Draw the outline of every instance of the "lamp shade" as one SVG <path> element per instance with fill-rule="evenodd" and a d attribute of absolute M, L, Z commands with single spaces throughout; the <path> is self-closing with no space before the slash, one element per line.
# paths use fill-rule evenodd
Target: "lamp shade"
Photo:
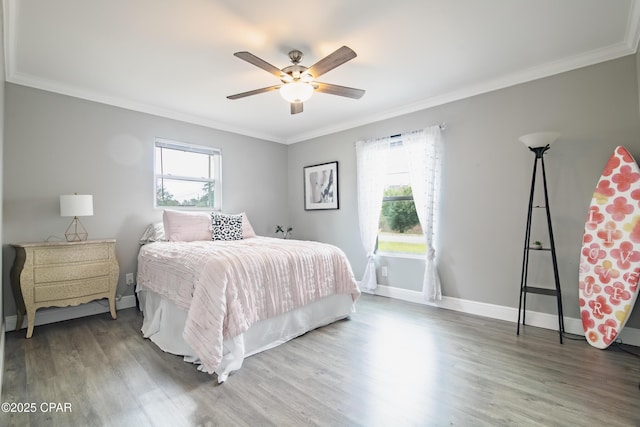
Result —
<path fill-rule="evenodd" d="M 93 216 L 93 195 L 81 195 L 75 194 L 73 195 L 60 195 L 60 215 L 63 216 L 73 217 L 82 216 Z"/>
<path fill-rule="evenodd" d="M 520 136 L 518 139 L 528 147 L 531 148 L 545 147 L 552 144 L 557 140 L 561 133 L 555 132 L 538 132 L 536 133 L 532 133 Z"/>
<path fill-rule="evenodd" d="M 280 94 L 286 101 L 291 102 L 305 102 L 312 96 L 314 89 L 312 85 L 308 83 L 297 81 L 293 82 L 284 84 L 279 89 Z"/>

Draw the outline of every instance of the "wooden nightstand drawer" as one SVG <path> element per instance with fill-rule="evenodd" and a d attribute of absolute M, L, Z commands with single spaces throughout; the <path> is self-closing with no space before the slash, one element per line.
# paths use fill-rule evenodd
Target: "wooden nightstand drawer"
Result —
<path fill-rule="evenodd" d="M 119 273 L 119 268 L 115 251 L 116 240 L 93 240 L 76 242 L 49 242 L 14 244 L 16 255 L 11 272 L 11 283 L 17 309 L 17 320 L 16 329 L 21 329 L 25 313 L 27 318 L 27 338 L 32 337 L 36 310 L 43 307 L 58 307 L 73 306 L 104 298 L 108 299 L 110 312 L 113 319 L 117 317 L 115 304 Z"/>
<path fill-rule="evenodd" d="M 57 264 L 65 264 L 78 262 L 105 261 L 109 261 L 109 247 L 103 244 L 97 245 L 93 244 L 84 246 L 81 251 L 76 247 L 64 247 L 38 248 L 34 249 L 34 266 Z"/>
<path fill-rule="evenodd" d="M 39 286 L 43 283 L 76 280 L 103 276 L 107 276 L 111 270 L 112 265 L 108 263 L 92 263 L 90 264 L 78 264 L 71 268 L 67 265 L 61 265 L 46 267 L 38 267 L 34 268 L 34 285 Z"/>
<path fill-rule="evenodd" d="M 75 298 L 108 292 L 109 288 L 109 277 L 105 277 L 95 278 L 91 280 L 82 280 L 71 282 L 67 282 L 59 284 L 39 285 L 34 288 L 34 302 L 37 303 Z"/>

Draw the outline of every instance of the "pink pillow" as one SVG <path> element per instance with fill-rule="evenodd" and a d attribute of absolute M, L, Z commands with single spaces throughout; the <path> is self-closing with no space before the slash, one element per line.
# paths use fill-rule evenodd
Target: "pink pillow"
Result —
<path fill-rule="evenodd" d="M 242 218 L 242 227 L 243 237 L 244 239 L 254 237 L 256 237 L 256 234 L 245 212 L 241 212 Z"/>
<path fill-rule="evenodd" d="M 191 212 L 171 210 L 164 210 L 163 216 L 163 220 L 166 238 L 170 241 L 182 241 L 187 242 L 192 241 L 211 240 L 210 221 L 210 214 L 205 212 Z"/>
<path fill-rule="evenodd" d="M 165 238 L 170 241 L 191 241 L 212 240 L 212 236 L 210 227 L 211 221 L 211 217 L 209 212 L 195 212 L 171 210 L 164 210 L 163 218 Z M 245 212 L 242 212 L 242 228 L 243 238 L 247 238 L 256 237 L 256 234 Z"/>

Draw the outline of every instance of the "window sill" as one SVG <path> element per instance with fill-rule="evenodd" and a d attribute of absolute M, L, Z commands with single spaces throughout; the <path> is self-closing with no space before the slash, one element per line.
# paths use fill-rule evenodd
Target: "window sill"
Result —
<path fill-rule="evenodd" d="M 222 212 L 221 209 L 210 207 L 206 207 L 186 206 L 182 205 L 168 206 L 160 206 L 156 205 L 153 209 L 160 210 L 167 210 L 165 209 L 171 210 L 188 211 L 211 212 Z"/>
<path fill-rule="evenodd" d="M 376 251 L 375 256 L 379 257 L 394 258 L 417 259 L 421 260 L 425 260 L 426 258 L 426 254 L 418 254 L 404 253 L 388 252 Z"/>

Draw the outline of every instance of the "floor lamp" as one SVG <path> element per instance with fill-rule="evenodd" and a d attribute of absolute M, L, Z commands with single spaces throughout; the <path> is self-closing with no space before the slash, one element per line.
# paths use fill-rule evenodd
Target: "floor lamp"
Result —
<path fill-rule="evenodd" d="M 525 323 L 527 293 L 555 296 L 557 301 L 560 344 L 563 342 L 564 325 L 561 292 L 558 269 L 549 205 L 545 167 L 543 156 L 560 135 L 555 132 L 540 132 L 520 136 L 520 140 L 535 155 L 531 185 L 523 255 L 523 263 L 521 277 L 520 295 L 518 317 L 517 335 L 519 335 L 520 327 L 520 320 L 522 315 L 522 326 Z M 555 284 L 554 288 L 528 286 L 527 282 L 530 251 L 550 251 L 552 260 Z M 549 247 L 545 248 L 532 247 L 530 238 L 532 222 L 533 210 L 538 208 L 545 210 L 548 230 Z M 538 162 L 540 162 L 542 172 L 544 196 L 544 206 L 533 206 Z"/>

